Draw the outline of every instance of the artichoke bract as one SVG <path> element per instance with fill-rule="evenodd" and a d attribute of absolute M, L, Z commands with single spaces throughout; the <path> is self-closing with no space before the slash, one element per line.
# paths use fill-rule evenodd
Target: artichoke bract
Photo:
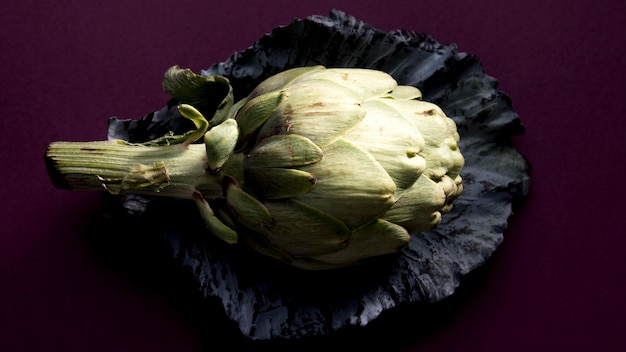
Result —
<path fill-rule="evenodd" d="M 418 88 L 398 85 L 390 75 L 377 70 L 313 66 L 290 69 L 272 76 L 261 83 L 245 98 L 234 103 L 232 91 L 223 87 L 227 80 L 220 77 L 205 77 L 173 66 L 166 74 L 163 87 L 179 102 L 179 113 L 194 122 L 197 129 L 180 136 L 171 135 L 141 144 L 118 141 L 96 142 L 55 142 L 47 150 L 47 161 L 52 179 L 59 188 L 80 189 L 104 189 L 113 193 L 125 192 L 160 195 L 194 199 L 210 231 L 228 243 L 245 242 L 259 252 L 303 269 L 328 269 L 355 265 L 369 258 L 398 252 L 407 245 L 411 236 L 436 226 L 462 191 L 461 170 L 465 161 L 458 147 L 459 136 L 454 122 L 435 104 L 423 101 Z M 216 84 L 222 86 L 223 97 L 207 102 L 206 90 Z"/>

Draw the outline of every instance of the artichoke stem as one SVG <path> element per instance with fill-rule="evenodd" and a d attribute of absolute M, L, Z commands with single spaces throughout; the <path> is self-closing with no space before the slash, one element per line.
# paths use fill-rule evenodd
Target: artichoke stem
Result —
<path fill-rule="evenodd" d="M 60 189 L 77 190 L 98 190 L 118 194 L 122 192 L 149 195 L 157 195 L 192 199 L 197 192 L 210 199 L 222 197 L 221 174 L 207 172 L 208 163 L 205 148 L 203 144 L 158 146 L 133 145 L 114 141 L 99 141 L 95 142 L 57 142 L 50 144 L 46 152 L 45 159 L 48 172 L 54 186 Z"/>

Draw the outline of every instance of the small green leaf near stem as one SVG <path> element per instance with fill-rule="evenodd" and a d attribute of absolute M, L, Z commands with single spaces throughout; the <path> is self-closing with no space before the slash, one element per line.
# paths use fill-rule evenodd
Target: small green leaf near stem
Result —
<path fill-rule="evenodd" d="M 198 110 L 192 106 L 188 104 L 182 104 L 178 106 L 178 110 L 182 116 L 192 121 L 197 129 L 186 134 L 186 138 L 183 143 L 186 147 L 190 144 L 203 137 L 204 133 L 208 130 L 209 124 L 205 117 Z"/>

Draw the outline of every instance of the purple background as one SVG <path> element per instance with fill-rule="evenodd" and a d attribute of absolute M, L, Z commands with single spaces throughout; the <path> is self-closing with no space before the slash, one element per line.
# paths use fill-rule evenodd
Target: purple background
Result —
<path fill-rule="evenodd" d="M 479 55 L 487 73 L 500 81 L 500 89 L 509 95 L 528 132 L 514 143 L 533 165 L 533 186 L 529 198 L 511 222 L 503 244 L 485 267 L 472 276 L 454 298 L 422 317 L 411 307 L 385 314 L 368 327 L 307 345 L 316 347 L 333 346 L 362 340 L 387 342 L 389 350 L 424 351 L 626 351 L 623 329 L 626 325 L 626 244 L 624 226 L 625 124 L 625 59 L 624 30 L 626 3 L 622 1 L 465 1 L 285 1 L 260 2 L 228 1 L 108 1 L 104 2 L 24 0 L 4 5 L 0 15 L 0 90 L 2 131 L 0 153 L 0 351 L 186 351 L 217 350 L 227 342 L 236 347 L 267 346 L 240 340 L 236 326 L 225 318 L 217 301 L 198 307 L 187 303 L 188 286 L 166 267 L 142 263 L 150 254 L 138 253 L 139 260 L 111 258 L 111 253 L 125 253 L 122 249 L 101 251 L 88 240 L 100 207 L 100 194 L 54 190 L 47 177 L 42 157 L 48 143 L 57 140 L 97 140 L 105 138 L 107 117 L 136 118 L 165 104 L 167 97 L 160 89 L 161 76 L 174 63 L 198 71 L 247 47 L 274 27 L 313 14 L 328 15 L 330 8 L 338 8 L 382 30 L 407 29 L 428 33 L 444 44 L 457 43 L 461 51 Z"/>

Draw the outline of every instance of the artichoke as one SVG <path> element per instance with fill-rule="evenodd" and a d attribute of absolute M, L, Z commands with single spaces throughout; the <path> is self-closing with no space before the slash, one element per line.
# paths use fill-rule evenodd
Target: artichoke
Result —
<path fill-rule="evenodd" d="M 179 113 L 194 122 L 196 129 L 178 137 L 172 134 L 141 144 L 133 144 L 123 141 L 91 142 L 58 142 L 50 144 L 46 157 L 51 177 L 57 187 L 72 189 L 104 189 L 112 193 L 152 194 L 193 199 L 211 232 L 228 243 L 245 242 L 259 252 L 303 269 L 328 269 L 355 265 L 369 258 L 398 252 L 408 244 L 411 234 L 427 230 L 438 224 L 462 191 L 461 169 L 465 161 L 458 147 L 459 136 L 454 122 L 436 105 L 422 100 L 420 91 L 416 87 L 398 85 L 390 75 L 377 70 L 313 66 L 290 69 L 272 76 L 261 83 L 245 98 L 235 103 L 226 78 L 201 76 L 174 66 L 166 74 L 163 88 L 177 100 Z M 207 97 L 207 91 L 216 91 L 215 86 L 220 86 L 220 98 Z M 205 143 L 194 143 L 198 138 Z"/>

